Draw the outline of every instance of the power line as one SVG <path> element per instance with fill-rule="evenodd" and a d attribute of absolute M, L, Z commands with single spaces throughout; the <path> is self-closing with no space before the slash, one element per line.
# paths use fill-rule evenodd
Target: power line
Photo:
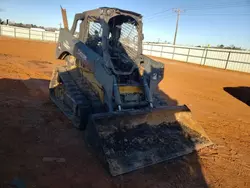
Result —
<path fill-rule="evenodd" d="M 203 4 L 196 6 L 198 5 L 185 6 L 181 8 L 185 9 L 197 9 L 212 8 L 227 8 L 231 6 L 235 7 L 240 6 L 250 5 L 249 4 L 250 2 L 247 2 L 243 1 L 242 3 L 244 4 L 240 4 L 240 2 L 226 3 L 228 4 L 223 3 L 215 4 Z M 151 17 L 155 15 L 157 15 L 171 10 L 173 9 L 167 9 L 165 10 L 151 14 L 150 16 L 146 16 L 145 18 Z"/>
<path fill-rule="evenodd" d="M 173 10 L 171 9 L 167 9 L 165 10 L 151 14 L 150 16 L 147 16 L 144 18 L 149 19 L 155 16 L 156 15 L 157 15 Z"/>
<path fill-rule="evenodd" d="M 184 9 L 199 9 L 203 8 L 202 9 L 206 7 L 206 8 L 209 7 L 214 8 L 219 7 L 217 8 L 223 7 L 238 6 L 243 6 L 249 4 L 250 2 L 242 1 L 244 2 L 239 1 L 241 2 L 234 2 L 228 3 L 228 2 L 226 3 L 206 4 L 193 5 L 181 7 Z"/>
<path fill-rule="evenodd" d="M 196 16 L 234 16 L 238 17 L 243 16 L 249 16 L 250 14 L 248 13 L 237 13 L 239 14 L 233 13 L 229 14 L 215 13 L 204 14 L 198 13 L 190 13 L 192 14 L 186 13 L 181 14 L 184 16 L 198 17 Z M 145 22 L 142 22 L 146 24 L 151 23 L 155 21 L 154 19 L 157 18 L 163 20 L 161 19 L 165 19 L 165 20 L 170 18 L 174 16 L 174 14 L 170 14 L 172 15 L 157 17 L 153 18 L 149 20 L 143 21 Z"/>
<path fill-rule="evenodd" d="M 223 6 L 209 7 L 195 8 L 187 9 L 185 10 L 192 11 L 201 11 L 206 10 L 221 9 L 236 8 L 245 7 L 250 6 L 250 4 L 244 4 L 246 5 L 241 5 L 227 6 Z"/>
<path fill-rule="evenodd" d="M 162 19 L 169 18 L 175 15 L 174 13 L 170 13 L 172 14 L 167 14 L 165 17 L 164 15 L 152 17 L 151 19 L 147 19 L 143 22 L 146 23 L 154 21 L 154 19 L 159 18 L 157 19 Z"/>
<path fill-rule="evenodd" d="M 182 14 L 185 16 L 203 16 L 201 15 L 215 16 L 219 15 L 224 16 L 222 15 L 227 16 L 231 16 L 229 15 L 234 16 L 243 16 L 250 15 L 249 13 L 227 13 L 229 14 L 225 13 L 224 14 L 222 13 L 214 13 L 202 14 L 196 13 L 198 14 Z"/>
<path fill-rule="evenodd" d="M 240 7 L 244 6 L 250 6 L 250 2 L 246 2 L 238 1 L 239 2 L 228 3 L 206 4 L 195 6 L 191 6 L 185 7 L 188 12 L 191 11 L 191 12 L 192 13 L 192 11 L 199 11 L 213 9 L 232 8 Z M 219 13 L 213 13 L 203 14 L 196 13 L 198 14 L 183 14 L 183 15 L 190 16 L 217 16 L 215 15 L 222 16 L 232 16 L 230 15 L 237 16 L 243 16 L 250 15 L 249 13 L 223 13 L 225 14 Z M 154 13 L 150 17 L 146 17 L 146 23 L 151 22 L 153 19 L 158 18 L 161 16 L 160 18 L 162 19 L 166 18 L 166 16 L 162 16 L 163 13 L 170 11 L 170 9 L 166 9 L 166 10 Z M 174 12 L 177 13 L 176 26 L 173 45 L 174 44 L 175 46 L 178 31 L 178 27 L 180 15 L 180 13 L 182 13 L 185 11 L 182 9 L 174 9 Z M 167 17 L 173 16 L 173 14 L 169 13 L 171 14 L 167 14 Z"/>
<path fill-rule="evenodd" d="M 209 4 L 205 3 L 207 4 L 196 5 L 186 6 L 182 8 L 189 11 L 199 11 L 211 9 L 232 8 L 241 7 L 250 6 L 250 0 L 249 2 L 243 1 L 240 1 L 236 2 L 226 3 Z M 170 11 L 172 9 L 168 9 L 158 12 L 155 13 L 149 16 L 145 17 L 146 20 L 150 20 L 155 18 L 166 12 Z"/>
<path fill-rule="evenodd" d="M 188 12 L 182 15 L 189 16 L 218 16 L 216 15 L 221 16 L 229 16 L 233 15 L 238 16 L 246 16 L 250 14 L 248 13 L 207 13 L 203 14 L 205 13 L 194 12 L 187 10 L 185 11 Z M 166 15 L 168 16 L 161 15 L 152 17 L 145 20 L 144 23 L 149 23 L 153 21 L 155 21 L 153 20 L 157 18 L 159 19 L 163 19 L 172 17 L 174 15 L 173 13 L 169 13 L 169 14 Z M 249 7 L 250 5 L 250 4 L 248 5 Z M 204 9 L 199 9 L 202 10 Z M 191 14 L 188 13 L 190 12 Z"/>

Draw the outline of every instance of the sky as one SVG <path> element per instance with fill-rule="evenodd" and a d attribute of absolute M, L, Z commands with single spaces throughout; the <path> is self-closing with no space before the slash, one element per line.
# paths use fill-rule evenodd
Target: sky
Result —
<path fill-rule="evenodd" d="M 62 21 L 60 9 L 60 5 L 67 10 L 69 26 L 71 26 L 75 13 L 79 13 L 88 10 L 106 6 L 130 10 L 142 14 L 143 16 L 145 41 L 158 41 L 162 42 L 166 41 L 172 43 L 174 36 L 177 16 L 173 9 L 178 8 L 184 11 L 180 15 L 176 44 L 183 45 L 207 45 L 214 46 L 222 44 L 226 46 L 233 45 L 250 49 L 250 0 L 176 0 L 102 0 L 0 0 L 0 19 L 9 19 L 12 21 L 48 27 L 58 27 Z"/>

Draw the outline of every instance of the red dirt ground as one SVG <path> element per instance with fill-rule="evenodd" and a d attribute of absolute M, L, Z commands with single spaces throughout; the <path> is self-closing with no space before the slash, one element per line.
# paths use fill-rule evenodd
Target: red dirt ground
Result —
<path fill-rule="evenodd" d="M 215 145 L 184 157 L 142 169 L 131 173 L 116 177 L 111 177 L 102 166 L 92 153 L 88 151 L 82 138 L 82 132 L 73 128 L 71 124 L 49 99 L 47 90 L 51 72 L 54 67 L 62 63 L 54 58 L 55 44 L 5 38 L 0 38 L 0 117 L 1 121 L 0 132 L 0 187 L 10 187 L 10 182 L 15 178 L 19 178 L 29 187 L 53 188 L 114 187 L 165 187 L 250 187 L 250 107 L 247 105 L 250 97 L 247 93 L 250 87 L 250 75 L 236 72 L 231 72 L 222 70 L 191 65 L 170 60 L 157 59 L 166 63 L 165 79 L 160 85 L 161 90 L 168 94 L 170 98 L 181 104 L 187 104 L 192 111 L 194 119 L 203 127 Z M 43 157 L 63 157 L 67 162 L 43 162 Z M 237 88 L 240 86 L 245 89 Z"/>

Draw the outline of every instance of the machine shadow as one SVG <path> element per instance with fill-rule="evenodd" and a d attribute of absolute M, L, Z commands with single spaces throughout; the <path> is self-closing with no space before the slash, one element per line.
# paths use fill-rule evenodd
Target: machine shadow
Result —
<path fill-rule="evenodd" d="M 78 185 L 90 185 L 95 184 L 100 186 L 92 186 L 95 187 L 100 187 L 101 183 L 105 182 L 105 187 L 147 187 L 151 186 L 171 188 L 174 187 L 200 187 L 207 188 L 208 186 L 202 172 L 201 166 L 197 152 L 192 152 L 191 154 L 147 167 L 122 175 L 116 177 L 112 177 L 106 173 L 102 166 L 96 165 L 97 159 L 85 156 L 84 152 L 78 152 L 83 148 L 87 149 L 87 145 L 80 141 L 78 145 L 76 146 L 65 147 L 65 149 L 60 148 L 60 152 L 67 153 L 68 151 L 73 152 L 71 148 L 76 147 L 78 154 L 79 159 L 92 160 L 96 162 L 91 162 L 84 168 L 94 169 L 99 178 L 93 182 L 93 178 L 83 170 L 79 165 L 81 164 L 81 160 L 71 161 L 73 164 L 65 166 L 64 171 L 70 173 L 78 172 L 78 176 L 86 177 L 81 179 L 77 179 Z M 47 80 L 36 79 L 22 80 L 0 79 L 0 96 L 2 101 L 6 101 L 6 104 L 2 103 L 5 108 L 1 108 L 1 116 L 4 120 L 8 119 L 9 123 L 4 121 L 3 125 L 9 128 L 14 121 L 10 120 L 17 109 L 24 111 L 22 112 L 28 111 L 20 116 L 17 113 L 15 118 L 20 118 L 19 122 L 18 120 L 15 126 L 23 127 L 19 123 L 24 116 L 28 118 L 33 116 L 33 120 L 26 121 L 27 125 L 36 122 L 35 117 L 40 113 L 35 111 L 40 108 L 39 104 L 50 103 L 49 106 L 41 106 L 46 118 L 51 112 L 49 110 L 56 110 L 56 106 L 49 102 L 49 98 L 48 93 L 44 92 L 45 86 L 48 90 L 49 81 Z M 14 153 L 17 159 L 12 158 L 1 167 L 2 170 L 9 169 L 0 180 L 4 182 L 12 177 L 11 174 L 16 173 L 26 172 L 25 179 L 30 180 L 35 176 L 40 175 L 39 169 L 35 168 L 37 160 L 18 159 L 18 163 L 28 163 L 30 167 L 36 169 L 36 170 L 29 174 L 27 170 L 23 166 L 19 168 L 13 168 L 13 164 L 10 160 L 17 160 L 22 149 L 24 153 L 21 155 L 25 155 L 25 150 L 29 149 L 32 152 L 37 152 L 39 147 L 35 142 L 31 148 L 30 145 L 22 145 L 22 139 L 27 139 L 31 142 L 35 140 L 37 135 L 42 139 L 47 138 L 47 135 L 39 135 L 40 132 L 30 137 L 29 139 L 24 135 L 16 136 L 16 133 L 11 133 L 7 128 L 3 131 L 0 131 L 0 137 L 4 139 L 1 140 L 0 146 L 2 149 L 1 157 L 5 155 L 5 148 Z M 159 89 L 157 95 L 166 101 L 168 105 L 173 106 L 177 105 L 178 101 L 169 97 L 165 92 Z M 192 145 L 192 140 L 184 134 L 181 140 L 186 141 Z M 57 135 L 55 126 L 51 128 L 51 136 L 56 137 Z M 44 121 L 39 122 L 41 129 L 46 129 L 50 130 L 50 127 L 46 126 L 43 128 Z M 38 151 L 42 156 L 52 148 L 49 147 L 45 150 Z M 57 113 L 52 115 L 54 119 L 64 115 L 61 113 Z M 9 141 L 7 137 L 2 135 L 7 130 L 10 135 L 7 136 L 13 140 Z M 21 143 L 18 148 L 14 148 L 14 143 Z M 70 138 L 69 139 L 61 142 L 62 145 L 66 145 Z M 72 128 L 69 128 L 64 127 L 64 131 L 67 131 Z M 44 163 L 39 163 L 41 167 L 46 166 Z M 180 131 L 180 127 L 175 127 L 176 131 Z M 72 179 L 70 184 L 74 185 L 74 179 Z M 169 142 L 170 150 L 173 143 Z M 51 174 L 49 170 L 46 169 L 46 173 Z M 65 179 L 62 179 L 62 182 L 69 182 Z M 36 108 L 31 107 L 32 102 Z M 58 124 L 58 130 L 62 125 Z M 89 171 L 93 175 L 93 169 Z M 60 171 L 58 171 L 58 178 L 60 175 Z M 71 130 L 69 134 L 73 134 Z M 8 143 L 8 147 L 4 146 Z M 52 177 L 49 181 L 53 181 Z M 26 107 L 30 109 L 25 110 Z"/>
<path fill-rule="evenodd" d="M 23 98 L 19 96 L 22 95 L 24 97 L 32 97 L 45 98 L 47 99 L 48 94 L 48 90 L 49 80 L 41 79 L 35 79 L 33 78 L 25 80 L 13 79 L 2 78 L 1 80 L 0 78 L 0 93 L 2 98 L 10 98 L 18 96 L 20 101 Z M 18 98 L 15 99 L 18 100 Z"/>
<path fill-rule="evenodd" d="M 40 153 L 45 152 L 44 145 L 39 145 L 36 139 L 38 137 L 42 137 L 45 135 L 35 134 L 38 132 L 38 127 L 44 127 L 45 122 L 42 115 L 50 113 L 46 111 L 48 102 L 49 102 L 47 92 L 44 93 L 49 82 L 48 80 L 40 79 L 28 79 L 26 80 L 16 79 L 0 78 L 0 117 L 1 121 L 0 130 L 0 169 L 0 187 L 13 187 L 9 185 L 14 177 L 13 174 L 20 175 L 26 173 L 25 179 L 31 180 L 32 174 L 28 174 L 30 170 L 23 164 L 27 164 L 30 168 L 34 168 L 37 162 L 36 157 L 33 156 L 32 153 Z M 28 152 L 26 151 L 32 151 L 31 154 Z M 51 146 L 49 150 L 53 150 Z"/>
<path fill-rule="evenodd" d="M 227 93 L 231 95 L 235 98 L 239 100 L 249 106 L 250 106 L 250 87 L 242 86 L 238 86 L 240 87 L 225 87 L 223 88 Z"/>

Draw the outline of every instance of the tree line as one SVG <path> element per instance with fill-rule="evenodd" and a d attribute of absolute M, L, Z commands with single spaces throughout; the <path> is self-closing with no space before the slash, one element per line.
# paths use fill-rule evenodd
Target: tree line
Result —
<path fill-rule="evenodd" d="M 13 26 L 27 28 L 36 28 L 45 29 L 47 31 L 53 31 L 53 32 L 59 29 L 51 27 L 38 26 L 34 24 L 28 24 L 20 23 L 12 22 L 7 19 L 8 20 L 4 20 L 0 18 L 0 24 L 8 25 Z"/>

